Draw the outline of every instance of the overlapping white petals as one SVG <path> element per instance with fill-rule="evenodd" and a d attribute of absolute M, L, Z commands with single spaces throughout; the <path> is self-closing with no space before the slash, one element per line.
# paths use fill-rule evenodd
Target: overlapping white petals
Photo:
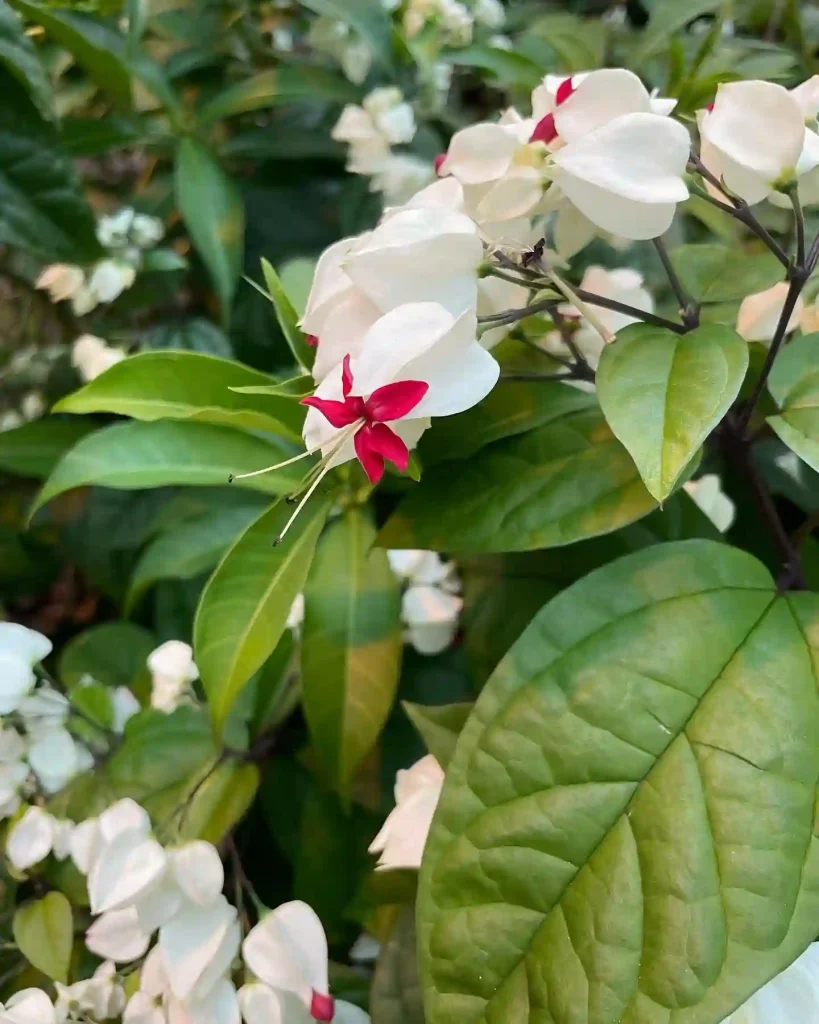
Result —
<path fill-rule="evenodd" d="M 36 681 L 34 666 L 48 656 L 52 649 L 52 644 L 45 636 L 24 626 L 9 622 L 0 622 L 0 715 L 8 714 L 16 710 L 22 701 L 34 688 Z"/>
<path fill-rule="evenodd" d="M 329 993 L 327 940 L 321 922 L 311 907 L 300 901 L 293 901 L 282 905 L 264 917 L 251 931 L 243 943 L 242 950 L 245 963 L 258 979 L 274 989 L 295 994 L 309 1007 L 313 992 L 325 995 Z"/>
<path fill-rule="evenodd" d="M 395 792 L 396 806 L 390 814 L 370 847 L 370 852 L 380 854 L 377 867 L 384 870 L 399 869 L 416 869 L 420 867 L 426 841 L 444 781 L 443 770 L 432 755 L 427 755 L 407 770 L 400 770 L 396 777 Z"/>

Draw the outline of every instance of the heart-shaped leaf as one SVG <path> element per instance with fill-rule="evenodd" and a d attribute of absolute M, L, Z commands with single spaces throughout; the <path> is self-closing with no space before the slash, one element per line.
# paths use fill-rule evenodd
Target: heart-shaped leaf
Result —
<path fill-rule="evenodd" d="M 819 843 L 813 833 L 819 754 L 819 702 L 815 679 L 819 622 L 819 598 L 808 593 L 779 596 L 766 569 L 749 555 L 726 546 L 697 540 L 653 547 L 600 568 L 556 597 L 538 614 L 489 681 L 457 743 L 426 849 L 419 894 L 419 944 L 428 1024 L 460 1022 L 627 1024 L 717 1024 L 815 939 L 819 914 Z"/>
<path fill-rule="evenodd" d="M 785 444 L 815 470 L 819 470 L 819 367 L 816 362 L 819 351 L 819 334 L 810 334 L 790 342 L 780 353 L 775 362 L 767 386 L 780 408 L 780 415 L 767 418 L 769 424 Z"/>
<path fill-rule="evenodd" d="M 615 342 L 604 349 L 597 375 L 598 398 L 611 429 L 630 452 L 650 493 L 660 502 L 669 495 L 696 452 L 736 399 L 748 366 L 748 344 L 730 328 L 711 324 L 683 335 L 645 325 L 635 325 L 619 333 Z"/>

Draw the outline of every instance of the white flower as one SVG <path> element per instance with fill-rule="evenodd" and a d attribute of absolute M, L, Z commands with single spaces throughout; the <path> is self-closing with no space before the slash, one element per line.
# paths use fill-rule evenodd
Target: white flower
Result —
<path fill-rule="evenodd" d="M 11 829 L 6 842 L 6 850 L 9 860 L 18 871 L 23 872 L 44 860 L 51 853 L 55 837 L 55 819 L 41 807 L 33 806 L 28 808 L 22 818 Z"/>
<path fill-rule="evenodd" d="M 282 905 L 267 915 L 251 930 L 242 947 L 245 963 L 262 984 L 281 996 L 286 1006 L 288 997 L 298 999 L 304 1020 L 332 1021 L 336 1024 L 365 1024 L 369 1019 L 365 1013 L 351 1004 L 333 1000 L 329 993 L 327 940 L 319 918 L 308 905 L 300 901 L 293 901 Z M 254 985 L 250 992 L 244 991 L 240 996 L 247 1024 L 262 1024 L 266 1019 L 275 1024 L 277 1020 L 274 1001 Z M 286 1022 L 292 1018 L 289 1014 L 281 1018 Z M 262 1015 L 265 1010 L 271 1015 L 268 1019 Z M 294 1014 L 293 1021 L 300 1018 Z"/>
<path fill-rule="evenodd" d="M 190 684 L 199 677 L 198 670 L 193 660 L 192 649 L 189 644 L 171 639 L 152 652 L 148 659 L 148 667 L 152 676 L 151 706 L 168 713 L 176 709 L 190 691 Z"/>
<path fill-rule="evenodd" d="M 305 420 L 304 435 L 308 449 L 321 448 L 329 468 L 358 457 L 372 483 L 376 483 L 383 473 L 385 457 L 403 471 L 407 468 L 410 449 L 414 447 L 433 417 L 453 415 L 472 407 L 493 388 L 499 377 L 499 364 L 476 340 L 477 321 L 474 313 L 468 311 L 457 318 L 441 305 L 432 302 L 406 304 L 381 317 L 364 336 L 359 354 L 352 360 L 347 356 L 321 383 L 313 396 L 302 401 L 311 407 Z"/>
<path fill-rule="evenodd" d="M 748 341 L 755 341 L 768 344 L 772 341 L 782 314 L 789 290 L 789 285 L 785 282 L 781 282 L 766 290 L 747 296 L 742 302 L 738 313 L 736 329 L 739 334 Z M 796 330 L 804 311 L 804 300 L 799 296 L 787 326 L 787 333 Z"/>
<path fill-rule="evenodd" d="M 304 594 L 298 594 L 292 603 L 288 616 L 286 626 L 290 629 L 296 631 L 300 630 L 304 619 Z"/>
<path fill-rule="evenodd" d="M 35 288 L 48 291 L 50 300 L 55 303 L 70 299 L 83 288 L 85 281 L 84 271 L 81 267 L 67 264 L 54 264 L 45 268 L 37 280 Z"/>
<path fill-rule="evenodd" d="M 92 913 L 98 914 L 135 905 L 161 884 L 168 865 L 168 859 L 165 851 L 155 840 L 149 837 L 142 826 L 124 830 L 103 845 L 93 862 L 88 878 L 88 893 Z"/>
<path fill-rule="evenodd" d="M 819 1018 L 819 944 L 814 943 L 789 967 L 762 987 L 741 1007 L 724 1020 L 722 1024 L 804 1024 Z"/>
<path fill-rule="evenodd" d="M 96 233 L 98 241 L 104 248 L 119 248 L 128 244 L 136 216 L 135 211 L 130 207 L 124 207 L 114 214 L 101 216 L 96 225 Z"/>
<path fill-rule="evenodd" d="M 85 746 L 79 742 L 63 727 L 39 730 L 28 752 L 28 761 L 42 788 L 48 795 L 59 792 L 76 776 L 93 767 L 93 757 Z"/>
<path fill-rule="evenodd" d="M 14 728 L 0 728 L 0 819 L 14 816 L 20 805 L 20 792 L 29 776 L 29 767 L 25 760 L 26 750 L 26 743 Z"/>
<path fill-rule="evenodd" d="M 813 83 L 806 83 L 794 94 L 778 84 L 761 81 L 742 81 L 720 85 L 712 110 L 701 113 L 699 120 L 701 143 L 700 157 L 705 166 L 733 192 L 750 204 L 755 204 L 819 166 L 819 136 L 805 125 L 805 104 L 814 106 Z M 719 197 L 720 192 L 709 185 L 710 190 Z"/>
<path fill-rule="evenodd" d="M 18 624 L 9 622 L 0 622 L 0 715 L 8 714 L 16 710 L 34 687 L 36 682 L 34 666 L 48 656 L 52 649 L 52 644 L 44 635 Z"/>
<path fill-rule="evenodd" d="M 205 999 L 222 979 L 239 950 L 241 935 L 236 909 L 221 895 L 216 901 L 206 906 L 192 906 L 181 911 L 159 929 L 159 947 L 171 992 L 181 1002 L 196 1002 Z"/>
<path fill-rule="evenodd" d="M 69 986 L 56 983 L 58 998 L 55 1008 L 58 1021 L 63 1022 L 89 1016 L 95 1021 L 101 1021 L 119 1017 L 125 1006 L 125 996 L 124 991 L 116 976 L 116 968 L 112 962 L 106 961 L 97 969 L 92 977 Z"/>
<path fill-rule="evenodd" d="M 46 409 L 46 401 L 42 393 L 37 391 L 31 391 L 24 396 L 20 404 L 20 410 L 23 417 L 26 421 L 34 420 L 42 416 Z"/>
<path fill-rule="evenodd" d="M 94 379 L 115 364 L 125 358 L 126 353 L 119 349 L 108 346 L 105 340 L 90 334 L 83 334 L 75 340 L 72 346 L 71 360 L 72 364 L 78 371 L 82 379 L 87 382 Z"/>
<path fill-rule="evenodd" d="M 490 28 L 495 29 L 499 28 L 504 24 L 505 18 L 505 10 L 500 0 L 475 0 L 473 7 L 473 11 L 474 17 L 477 22 L 485 25 Z"/>
<path fill-rule="evenodd" d="M 424 585 L 409 587 L 402 597 L 402 618 L 408 629 L 408 638 L 413 647 L 421 654 L 432 655 L 440 653 L 451 645 L 457 630 L 458 621 L 463 605 L 462 599 L 437 587 Z"/>
<path fill-rule="evenodd" d="M 95 920 L 86 933 L 85 940 L 87 948 L 98 956 L 120 963 L 129 963 L 144 956 L 150 943 L 151 934 L 141 927 L 136 907 L 128 907 L 124 909 L 109 911 Z"/>
<path fill-rule="evenodd" d="M 17 710 L 23 720 L 29 741 L 35 740 L 41 736 L 63 725 L 69 717 L 70 704 L 66 696 L 47 684 L 41 686 L 22 700 Z"/>
<path fill-rule="evenodd" d="M 4 1005 L 0 1003 L 0 1024 L 57 1024 L 57 1016 L 53 1005 L 45 992 L 40 989 L 28 988 L 13 995 Z"/>
<path fill-rule="evenodd" d="M 140 248 L 147 248 L 158 243 L 164 237 L 165 229 L 162 220 L 152 216 L 141 214 L 135 214 L 131 230 L 131 241 Z"/>
<path fill-rule="evenodd" d="M 112 720 L 111 727 L 114 733 L 122 734 L 128 721 L 141 710 L 141 705 L 130 689 L 124 685 L 114 688 L 112 695 Z"/>
<path fill-rule="evenodd" d="M 416 584 L 443 586 L 450 591 L 458 589 L 454 581 L 454 563 L 445 563 L 437 552 L 411 549 L 388 550 L 388 559 L 393 572 L 401 578 Z"/>
<path fill-rule="evenodd" d="M 104 259 L 94 266 L 89 277 L 87 287 L 98 303 L 111 303 L 124 291 L 131 287 L 136 277 L 136 270 L 131 264 L 119 259 Z"/>
<path fill-rule="evenodd" d="M 370 189 L 382 193 L 385 205 L 399 205 L 405 203 L 421 190 L 434 181 L 434 170 L 429 162 L 411 154 L 389 154 L 382 166 L 372 177 Z"/>
<path fill-rule="evenodd" d="M 689 481 L 684 484 L 684 488 L 700 509 L 714 524 L 720 532 L 725 533 L 730 527 L 735 519 L 736 507 L 734 503 L 723 491 L 720 478 L 717 474 L 706 474 L 693 481 Z"/>
<path fill-rule="evenodd" d="M 350 148 L 347 167 L 353 173 L 370 175 L 382 172 L 390 154 L 391 145 L 409 143 L 417 130 L 412 106 L 404 100 L 400 90 L 394 87 L 381 87 L 369 93 L 360 107 L 350 104 L 345 107 L 331 134 L 334 139 L 348 144 Z"/>
<path fill-rule="evenodd" d="M 370 852 L 380 854 L 377 869 L 416 869 L 420 867 L 424 849 L 434 813 L 439 800 L 445 774 L 433 755 L 427 755 L 407 770 L 399 770 L 396 777 L 395 792 L 396 806 L 390 814 L 370 847 Z"/>

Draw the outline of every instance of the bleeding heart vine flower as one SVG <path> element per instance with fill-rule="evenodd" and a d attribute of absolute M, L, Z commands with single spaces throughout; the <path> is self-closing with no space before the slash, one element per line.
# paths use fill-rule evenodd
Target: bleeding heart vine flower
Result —
<path fill-rule="evenodd" d="M 769 345 L 775 334 L 788 296 L 789 288 L 787 282 L 781 282 L 768 289 L 748 296 L 743 300 L 738 311 L 736 327 L 738 333 L 748 341 L 754 341 Z M 799 326 L 805 307 L 804 300 L 799 295 L 786 328 L 786 333 L 790 333 Z"/>
<path fill-rule="evenodd" d="M 34 688 L 36 681 L 34 666 L 48 656 L 52 649 L 52 644 L 44 635 L 18 624 L 9 622 L 0 622 L 0 716 L 16 711 L 23 700 Z"/>
<path fill-rule="evenodd" d="M 369 1016 L 353 1004 L 332 998 L 329 987 L 327 939 L 320 921 L 311 907 L 299 900 L 282 905 L 265 916 L 250 932 L 244 941 L 242 951 L 245 963 L 259 981 L 240 990 L 239 998 L 246 1024 L 291 1024 L 308 1024 L 311 1020 L 339 1024 L 367 1024 Z M 295 1013 L 283 1011 L 295 1004 Z"/>
<path fill-rule="evenodd" d="M 424 849 L 431 824 L 440 796 L 444 780 L 444 773 L 436 759 L 431 755 L 426 755 L 409 768 L 397 771 L 394 794 L 396 805 L 369 848 L 370 852 L 379 855 L 377 870 L 420 869 Z"/>

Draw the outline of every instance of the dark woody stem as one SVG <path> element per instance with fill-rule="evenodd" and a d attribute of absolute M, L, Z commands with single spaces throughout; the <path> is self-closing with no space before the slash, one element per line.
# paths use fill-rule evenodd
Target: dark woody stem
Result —
<path fill-rule="evenodd" d="M 656 237 L 653 242 L 664 268 L 670 284 L 679 304 L 681 317 L 686 327 L 690 329 L 696 328 L 699 324 L 699 310 L 698 306 L 685 290 L 672 263 L 664 242 L 661 237 Z"/>
<path fill-rule="evenodd" d="M 596 306 L 625 314 L 637 320 L 670 330 L 679 334 L 685 333 L 687 328 L 683 325 L 630 305 L 577 288 L 572 288 L 573 292 L 583 301 Z M 562 301 L 553 297 L 542 300 L 524 308 L 478 317 L 478 322 L 482 324 L 487 323 L 496 325 L 511 324 L 534 314 L 545 311 Z"/>

